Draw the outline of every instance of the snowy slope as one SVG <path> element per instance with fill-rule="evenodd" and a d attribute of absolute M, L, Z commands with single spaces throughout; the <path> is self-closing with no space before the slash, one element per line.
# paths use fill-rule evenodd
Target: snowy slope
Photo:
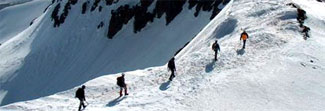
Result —
<path fill-rule="evenodd" d="M 4 8 L 16 5 L 21 4 L 32 1 L 33 0 L 0 0 L 0 10 L 2 10 Z"/>
<path fill-rule="evenodd" d="M 0 3 L 4 4 L 7 3 L 13 3 L 22 2 L 33 1 L 31 0 L 0 0 Z"/>
<path fill-rule="evenodd" d="M 4 43 L 5 42 L 16 35 L 24 30 L 29 26 L 31 22 L 42 14 L 44 9 L 48 6 L 50 2 L 47 0 L 35 0 L 31 2 L 26 2 L 30 0 L 26 0 L 14 1 L 4 0 L 4 1 L 0 1 L 0 6 L 2 2 L 5 3 L 9 2 L 13 4 L 13 6 L 8 7 L 1 10 L 0 11 L 0 43 Z M 17 4 L 19 5 L 14 4 L 17 2 L 22 3 L 24 4 Z"/>
<path fill-rule="evenodd" d="M 289 1 L 267 0 L 260 1 L 250 0 L 233 0 L 217 17 L 206 26 L 185 49 L 177 55 L 176 60 L 177 71 L 175 80 L 172 82 L 166 82 L 170 72 L 167 72 L 166 65 L 128 72 L 126 72 L 126 80 L 130 87 L 130 95 L 127 97 L 118 98 L 118 89 L 115 84 L 115 78 L 121 74 L 106 75 L 86 82 L 86 97 L 89 104 L 85 111 L 102 110 L 104 111 L 111 110 L 194 110 L 198 111 L 205 110 L 290 110 L 294 111 L 301 110 L 321 110 L 325 109 L 325 85 L 324 81 L 325 52 L 325 33 L 323 29 L 325 28 L 325 14 L 316 12 L 325 8 L 324 4 L 320 4 L 313 0 L 299 0 Z M 1 107 L 2 110 L 77 110 L 78 100 L 73 98 L 77 87 L 50 96 L 28 101 L 15 103 Z M 308 18 L 305 24 L 311 28 L 310 34 L 311 38 L 304 40 L 296 19 L 296 9 L 284 4 L 294 2 L 300 5 L 307 13 Z M 217 37 L 221 46 L 221 54 L 218 62 L 213 62 L 213 53 L 210 46 Z M 245 50 L 240 50 L 239 37 L 241 28 L 245 28 L 250 36 Z"/>
<path fill-rule="evenodd" d="M 57 2 L 50 6 L 47 11 L 37 18 L 33 25 L 27 28 L 24 23 L 31 19 L 22 20 L 22 24 L 12 25 L 16 17 L 24 16 L 29 13 L 19 14 L 12 14 L 6 15 L 4 21 L 0 22 L 0 26 L 11 26 L 2 29 L 5 36 L 0 40 L 4 41 L 0 47 L 0 64 L 0 105 L 4 105 L 15 102 L 29 100 L 50 95 L 73 88 L 95 78 L 105 75 L 163 65 L 181 48 L 197 34 L 209 21 L 211 12 L 201 12 L 196 18 L 194 15 L 195 9 L 188 9 L 189 3 L 184 4 L 182 12 L 171 22 L 166 26 L 166 22 L 164 18 L 165 14 L 159 19 L 155 18 L 154 22 L 150 23 L 138 33 L 133 32 L 133 19 L 125 25 L 121 31 L 112 39 L 107 39 L 106 34 L 109 21 L 111 16 L 111 11 L 116 9 L 125 4 L 133 5 L 141 1 L 127 0 L 118 2 L 107 7 L 103 1 L 98 4 L 104 7 L 100 13 L 98 10 L 91 12 L 89 8 L 86 14 L 81 14 L 81 8 L 84 1 L 79 0 L 79 2 L 71 6 L 71 10 L 69 10 L 69 14 L 66 18 L 64 23 L 57 28 L 53 27 L 53 23 L 51 15 L 55 7 L 58 3 Z M 34 1 L 26 3 L 24 7 L 15 6 L 6 8 L 0 11 L 13 10 L 22 10 L 27 7 L 34 14 L 44 10 L 41 6 L 48 5 L 50 1 L 34 0 Z M 61 6 L 59 13 L 63 13 L 64 7 L 67 0 L 63 0 Z M 105 28 L 97 29 L 97 26 L 102 20 L 105 24 Z M 94 0 L 89 3 L 93 4 Z"/>

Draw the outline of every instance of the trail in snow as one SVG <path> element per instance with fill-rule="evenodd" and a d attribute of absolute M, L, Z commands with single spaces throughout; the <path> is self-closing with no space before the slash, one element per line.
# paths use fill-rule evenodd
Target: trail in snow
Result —
<path fill-rule="evenodd" d="M 271 0 L 265 1 L 243 0 L 234 0 L 212 21 L 196 36 L 196 38 L 183 49 L 176 58 L 176 68 L 177 66 L 176 78 L 171 82 L 166 82 L 171 72 L 167 72 L 167 66 L 153 67 L 142 70 L 127 72 L 126 79 L 130 89 L 130 95 L 124 98 L 117 99 L 119 90 L 116 85 L 116 78 L 119 74 L 103 76 L 90 81 L 86 83 L 86 95 L 89 105 L 86 110 L 168 110 L 284 110 L 320 110 L 325 109 L 325 89 L 324 83 L 325 77 L 324 73 L 325 59 L 324 53 L 325 32 L 320 29 L 325 29 L 325 24 L 317 21 L 325 21 L 324 15 L 321 15 L 312 10 L 324 9 L 323 5 L 315 5 L 314 1 L 308 0 L 309 1 L 301 0 L 293 1 L 300 5 L 306 10 L 308 18 L 306 23 L 311 29 L 311 38 L 306 41 L 303 38 L 296 19 L 296 9 L 285 5 L 290 1 L 283 1 Z M 43 97 L 35 100 L 17 103 L 1 107 L 2 110 L 76 110 L 78 105 L 78 100 L 74 98 L 73 99 L 76 88 L 47 97 Z M 213 52 L 210 47 L 215 39 L 219 39 L 221 50 L 219 61 L 213 63 Z M 239 38 L 241 28 L 245 28 L 250 36 L 245 50 L 241 50 Z"/>
<path fill-rule="evenodd" d="M 102 12 L 96 11 L 90 12 L 90 8 L 86 14 L 81 14 L 81 8 L 84 1 L 80 1 L 76 4 L 71 6 L 71 10 L 69 10 L 69 14 L 64 23 L 58 28 L 53 28 L 53 22 L 50 17 L 56 4 L 51 5 L 43 15 L 45 16 L 40 24 L 38 31 L 29 37 L 28 33 L 24 33 L 27 29 L 17 35 L 16 33 L 23 30 L 12 30 L 15 36 L 9 36 L 4 39 L 1 47 L 0 56 L 4 58 L 0 60 L 0 76 L 0 92 L 5 92 L 0 94 L 0 105 L 3 105 L 19 101 L 24 101 L 46 96 L 70 89 L 85 82 L 104 75 L 164 65 L 177 50 L 190 40 L 209 22 L 210 12 L 200 12 L 199 16 L 194 17 L 195 9 L 188 9 L 188 3 L 184 5 L 181 13 L 166 27 L 165 15 L 151 23 L 147 24 L 146 28 L 135 34 L 133 31 L 133 22 L 132 18 L 112 40 L 108 40 L 106 36 L 108 25 L 111 15 L 111 11 L 126 4 L 133 6 L 141 0 L 124 0 L 112 5 L 107 6 L 103 0 L 99 5 L 104 7 Z M 18 13 L 7 17 L 21 17 L 29 13 Z M 37 0 L 28 3 L 32 3 L 32 7 L 37 2 L 51 3 L 51 1 Z M 101 22 L 105 23 L 106 28 L 97 29 L 96 27 Z M 60 13 L 62 13 L 67 0 L 63 0 L 61 4 Z M 4 21 L 11 21 L 11 18 L 5 18 Z M 155 3 L 153 3 L 150 9 L 154 9 Z M 0 22 L 0 28 L 2 23 L 7 25 L 7 22 Z M 14 11 L 20 7 L 12 7 Z M 31 27 L 35 28 L 36 21 Z M 90 1 L 90 7 L 94 1 Z M 37 10 L 41 9 L 45 8 L 34 8 Z M 5 29 L 15 28 L 13 26 Z"/>

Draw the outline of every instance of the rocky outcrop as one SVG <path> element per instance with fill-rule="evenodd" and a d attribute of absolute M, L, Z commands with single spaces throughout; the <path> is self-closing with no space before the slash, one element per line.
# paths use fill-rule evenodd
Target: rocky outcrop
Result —
<path fill-rule="evenodd" d="M 157 0 L 153 12 L 148 12 L 148 7 L 155 1 L 151 0 L 142 0 L 140 5 L 138 5 L 131 7 L 127 5 L 119 7 L 117 10 L 113 10 L 111 14 L 112 14 L 112 16 L 110 20 L 107 37 L 111 39 L 112 39 L 115 34 L 119 32 L 118 31 L 122 29 L 123 25 L 127 24 L 129 20 L 133 17 L 134 17 L 134 33 L 141 31 L 141 29 L 145 27 L 148 22 L 153 22 L 155 17 L 156 18 L 161 18 L 165 13 L 166 25 L 168 25 L 183 9 L 183 7 L 187 0 L 170 1 L 162 0 Z M 220 3 L 225 4 L 229 2 L 229 0 L 188 0 L 189 6 L 188 8 L 191 9 L 196 6 L 196 11 L 193 16 L 197 17 L 198 16 L 200 11 L 205 11 L 212 12 L 210 19 L 213 19 L 220 11 L 221 10 L 217 8 Z"/>
<path fill-rule="evenodd" d="M 63 12 L 59 17 L 58 13 L 61 6 L 61 3 L 58 3 L 55 7 L 52 13 L 51 18 L 52 16 L 52 21 L 54 21 L 54 27 L 58 27 L 65 22 L 65 20 L 69 13 L 70 8 L 71 10 L 71 5 L 75 5 L 78 1 L 79 0 L 68 0 L 68 1 L 65 5 L 63 11 Z M 57 2 L 61 2 L 61 0 L 57 0 Z M 54 3 L 53 0 L 52 3 Z"/>
<path fill-rule="evenodd" d="M 172 22 L 183 9 L 184 6 L 187 2 L 189 5 L 188 9 L 192 9 L 195 8 L 195 12 L 193 16 L 197 17 L 201 11 L 206 11 L 211 13 L 210 19 L 212 19 L 219 13 L 221 9 L 217 9 L 220 4 L 226 4 L 231 0 L 140 0 L 140 3 L 132 6 L 127 4 L 121 6 L 116 9 L 110 11 L 111 14 L 110 19 L 108 26 L 108 30 L 107 37 L 111 39 L 122 29 L 124 25 L 128 23 L 133 18 L 134 20 L 133 25 L 134 33 L 140 32 L 149 22 L 154 22 L 155 18 L 160 18 L 164 15 L 166 21 L 166 25 Z M 69 0 L 64 7 L 63 13 L 58 17 L 58 10 L 61 8 L 59 0 L 57 0 L 57 4 L 54 9 L 52 13 L 52 18 L 54 21 L 54 27 L 59 27 L 63 22 L 64 24 L 65 19 L 68 15 L 70 9 L 72 4 L 73 6 L 79 0 Z M 93 0 L 91 7 L 89 1 L 85 1 L 82 5 L 82 9 L 81 13 L 86 15 L 87 10 L 93 11 L 98 8 L 98 10 L 100 13 L 103 7 L 98 5 L 102 1 L 108 6 L 118 2 L 117 0 Z M 155 2 L 154 10 L 148 11 L 149 6 L 153 5 Z M 54 3 L 55 0 L 51 1 Z"/>
<path fill-rule="evenodd" d="M 310 37 L 309 34 L 310 28 L 304 25 L 305 20 L 307 19 L 306 12 L 306 11 L 302 9 L 299 5 L 292 3 L 287 4 L 295 8 L 297 8 L 297 20 L 301 29 L 302 29 L 303 38 L 306 40 Z"/>

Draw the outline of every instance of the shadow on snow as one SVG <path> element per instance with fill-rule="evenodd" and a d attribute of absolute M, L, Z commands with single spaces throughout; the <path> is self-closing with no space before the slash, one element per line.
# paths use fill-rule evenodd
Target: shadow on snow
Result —
<path fill-rule="evenodd" d="M 171 81 L 167 81 L 167 82 L 162 83 L 160 87 L 158 88 L 163 91 L 167 90 L 170 86 Z"/>
<path fill-rule="evenodd" d="M 236 51 L 237 55 L 242 55 L 246 52 L 245 51 L 242 47 L 242 49 L 237 49 Z"/>
<path fill-rule="evenodd" d="M 118 104 L 123 100 L 127 98 L 126 96 L 122 97 L 118 97 L 108 103 L 106 106 L 111 107 L 112 107 Z"/>
<path fill-rule="evenodd" d="M 205 72 L 211 72 L 214 68 L 214 64 L 217 62 L 213 60 L 211 63 L 207 64 L 205 68 Z"/>

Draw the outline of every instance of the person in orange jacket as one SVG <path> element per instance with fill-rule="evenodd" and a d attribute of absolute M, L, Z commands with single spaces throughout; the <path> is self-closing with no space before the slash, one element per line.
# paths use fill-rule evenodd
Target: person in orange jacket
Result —
<path fill-rule="evenodd" d="M 245 49 L 246 41 L 249 37 L 245 30 L 244 30 L 242 34 L 241 35 L 240 40 L 243 40 L 243 45 L 242 49 Z"/>

